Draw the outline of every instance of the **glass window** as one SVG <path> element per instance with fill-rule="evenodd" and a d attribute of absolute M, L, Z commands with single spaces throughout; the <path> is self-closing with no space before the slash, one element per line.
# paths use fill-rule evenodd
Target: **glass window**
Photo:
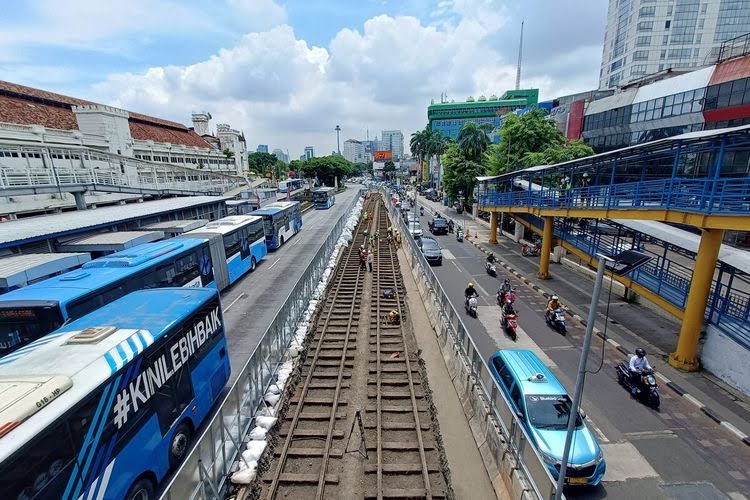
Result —
<path fill-rule="evenodd" d="M 638 36 L 636 40 L 636 46 L 646 46 L 650 45 L 651 41 L 651 37 L 649 36 Z"/>
<path fill-rule="evenodd" d="M 667 117 L 672 115 L 673 107 L 671 106 L 665 106 L 663 110 L 663 117 Z"/>
<path fill-rule="evenodd" d="M 666 20 L 665 23 L 664 29 L 665 27 L 665 29 L 669 29 L 671 24 L 671 21 L 670 20 Z"/>
<path fill-rule="evenodd" d="M 683 101 L 684 94 L 682 93 L 678 94 L 677 93 L 674 97 L 674 104 L 681 104 Z"/>
<path fill-rule="evenodd" d="M 664 45 L 668 44 L 669 38 L 669 36 L 667 35 L 663 35 L 663 39 L 662 44 Z"/>
<path fill-rule="evenodd" d="M 642 17 L 647 17 L 654 16 L 655 14 L 656 7 L 654 6 L 649 6 L 645 7 L 641 7 L 639 11 L 639 16 Z"/>
<path fill-rule="evenodd" d="M 707 10 L 707 3 L 703 3 L 701 6 L 701 14 L 705 14 Z"/>
<path fill-rule="evenodd" d="M 537 428 L 541 429 L 564 430 L 567 426 L 572 404 L 570 398 L 566 395 L 541 395 L 539 396 L 531 395 L 526 397 L 526 403 L 528 411 L 528 420 L 531 425 Z M 581 418 L 578 414 L 575 424 L 576 427 L 581 427 L 583 423 Z"/>
<path fill-rule="evenodd" d="M 652 31 L 654 22 L 652 21 L 642 21 L 637 24 L 637 31 Z"/>
<path fill-rule="evenodd" d="M 683 102 L 692 101 L 693 97 L 693 91 L 691 90 L 683 93 Z"/>

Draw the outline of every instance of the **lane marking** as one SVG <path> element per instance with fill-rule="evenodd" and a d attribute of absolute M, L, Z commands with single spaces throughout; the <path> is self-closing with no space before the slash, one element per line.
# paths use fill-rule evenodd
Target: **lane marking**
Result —
<path fill-rule="evenodd" d="M 280 258 L 277 258 L 276 261 L 272 262 L 274 263 L 272 264 L 268 267 L 268 270 L 272 269 L 280 260 Z"/>
<path fill-rule="evenodd" d="M 700 401 L 691 395 L 687 393 L 683 395 L 683 398 L 686 399 L 692 403 L 699 408 L 703 408 L 705 405 Z"/>
<path fill-rule="evenodd" d="M 734 434 L 742 440 L 746 439 L 749 436 L 743 432 L 736 427 L 734 425 L 727 421 L 723 421 L 719 424 L 724 427 Z"/>
<path fill-rule="evenodd" d="M 600 441 L 604 443 L 609 443 L 610 441 L 599 428 L 593 422 L 587 415 L 586 420 L 587 421 L 589 426 L 593 428 L 595 432 L 599 437 Z"/>
<path fill-rule="evenodd" d="M 246 296 L 245 292 L 243 292 L 235 298 L 227 307 L 223 309 L 223 313 L 226 313 L 237 301 Z"/>

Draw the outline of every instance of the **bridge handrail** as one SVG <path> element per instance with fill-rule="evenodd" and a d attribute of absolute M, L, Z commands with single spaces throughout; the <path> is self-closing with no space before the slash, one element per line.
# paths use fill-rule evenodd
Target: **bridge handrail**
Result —
<path fill-rule="evenodd" d="M 222 497 L 229 476 L 241 450 L 243 442 L 255 417 L 265 404 L 263 398 L 273 380 L 301 317 L 307 308 L 309 300 L 320 281 L 351 211 L 356 204 L 358 196 L 354 196 L 350 205 L 338 220 L 327 238 L 289 294 L 247 361 L 203 432 L 196 440 L 188 456 L 164 490 L 161 498 L 167 500 L 217 500 Z"/>
<path fill-rule="evenodd" d="M 480 393 L 490 408 L 494 423 L 501 431 L 507 445 L 516 462 L 518 469 L 528 484 L 532 487 L 533 493 L 539 500 L 553 498 L 556 490 L 556 483 L 536 449 L 531 443 L 528 434 L 513 410 L 510 403 L 491 374 L 487 361 L 482 355 L 458 313 L 450 301 L 447 294 L 413 238 L 407 236 L 403 238 L 405 251 L 408 249 L 412 266 L 418 266 L 421 274 L 425 276 L 434 296 L 434 302 L 438 303 L 440 320 L 446 326 L 455 343 L 460 349 L 460 355 L 468 367 Z M 390 201 L 391 197 L 384 191 L 380 191 L 386 196 L 393 220 L 398 220 L 399 230 L 403 235 L 410 235 L 409 230 L 400 214 Z M 504 450 L 497 450 L 497 454 L 504 454 Z M 498 464 L 502 461 L 502 457 L 497 457 Z"/>

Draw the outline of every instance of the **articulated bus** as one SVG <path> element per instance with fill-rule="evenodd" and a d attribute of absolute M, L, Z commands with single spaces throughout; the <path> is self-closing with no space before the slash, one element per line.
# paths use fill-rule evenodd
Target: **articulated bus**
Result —
<path fill-rule="evenodd" d="M 16 359 L 0 359 L 0 393 L 12 396 L 0 406 L 0 490 L 4 499 L 62 499 L 66 500 L 101 499 L 154 500 L 159 487 L 170 471 L 176 469 L 188 453 L 193 436 L 221 397 L 230 372 L 222 311 L 217 289 L 164 288 L 137 291 L 108 304 L 24 348 L 25 355 Z"/>
<path fill-rule="evenodd" d="M 300 203 L 295 201 L 293 202 L 278 202 L 269 204 L 262 208 L 251 213 L 251 215 L 262 217 L 264 222 L 266 242 L 268 250 L 274 250 L 279 248 L 286 241 L 301 230 L 302 226 L 302 219 Z"/>
<path fill-rule="evenodd" d="M 224 270 L 216 270 L 216 281 L 220 290 L 232 284 L 247 273 L 254 270 L 258 263 L 267 255 L 263 219 L 257 216 L 247 215 L 236 215 L 225 217 L 209 223 L 202 227 L 183 234 L 184 238 L 209 238 L 212 262 L 226 262 L 226 278 L 224 276 Z M 222 282 L 227 279 L 226 285 Z"/>
<path fill-rule="evenodd" d="M 313 203 L 315 209 L 328 209 L 332 207 L 335 203 L 335 188 L 329 187 L 325 187 L 317 189 L 313 192 Z"/>
<path fill-rule="evenodd" d="M 185 239 L 181 238 L 141 245 L 105 256 L 86 263 L 80 268 L 7 293 L 0 296 L 0 359 L 25 345 L 50 333 L 66 322 L 79 318 L 133 291 L 144 289 L 168 287 L 216 287 L 209 243 L 206 239 Z"/>
<path fill-rule="evenodd" d="M 284 181 L 280 181 L 278 185 L 278 191 L 282 193 L 292 192 L 299 189 L 303 188 L 303 181 L 300 179 L 289 179 Z"/>

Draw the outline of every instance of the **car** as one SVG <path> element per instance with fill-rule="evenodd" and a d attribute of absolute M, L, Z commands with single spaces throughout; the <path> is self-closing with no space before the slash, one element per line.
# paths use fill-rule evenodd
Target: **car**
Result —
<path fill-rule="evenodd" d="M 449 230 L 448 221 L 441 217 L 439 218 L 434 218 L 428 222 L 428 226 L 431 233 L 435 235 L 444 234 L 442 235 L 448 234 Z"/>
<path fill-rule="evenodd" d="M 422 237 L 423 233 L 421 226 L 418 220 L 412 220 L 408 222 L 408 230 L 412 237 L 417 238 Z"/>
<path fill-rule="evenodd" d="M 571 408 L 572 402 L 565 388 L 555 377 L 549 369 L 533 352 L 523 349 L 509 349 L 498 351 L 489 358 L 490 373 L 497 382 L 526 431 L 530 439 L 554 479 L 558 477 L 566 437 L 567 423 Z M 579 412 L 576 421 L 566 475 L 566 484 L 575 485 L 598 485 L 604 477 L 606 466 L 602 451 L 595 436 L 585 423 L 585 413 Z"/>
<path fill-rule="evenodd" d="M 442 251 L 438 243 L 434 238 L 427 236 L 423 236 L 419 243 L 420 248 L 425 258 L 430 265 L 442 266 Z"/>

